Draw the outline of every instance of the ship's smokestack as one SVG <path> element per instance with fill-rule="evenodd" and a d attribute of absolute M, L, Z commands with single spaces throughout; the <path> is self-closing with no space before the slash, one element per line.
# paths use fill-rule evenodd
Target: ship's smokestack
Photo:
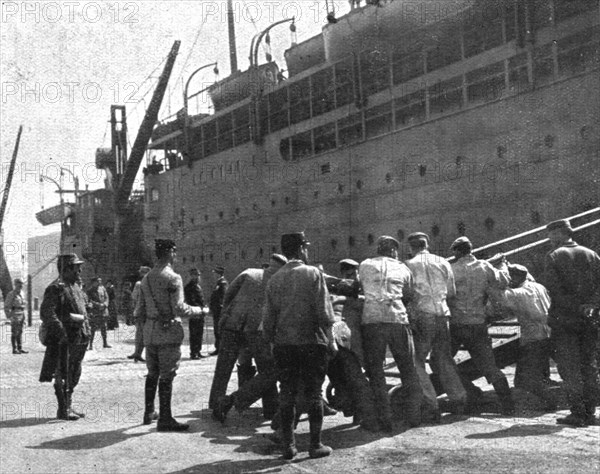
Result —
<path fill-rule="evenodd" d="M 227 5 L 228 10 L 227 11 L 228 26 L 229 36 L 230 60 L 231 72 L 232 74 L 238 71 L 237 58 L 236 46 L 235 33 L 234 21 L 233 0 L 228 0 Z"/>

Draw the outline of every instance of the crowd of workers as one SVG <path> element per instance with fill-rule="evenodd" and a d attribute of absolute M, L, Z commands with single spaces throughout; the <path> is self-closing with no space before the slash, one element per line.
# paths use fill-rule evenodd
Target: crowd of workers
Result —
<path fill-rule="evenodd" d="M 311 458 L 328 456 L 332 450 L 321 441 L 324 410 L 330 409 L 321 394 L 326 376 L 331 382 L 328 402 L 366 430 L 392 432 L 396 422 L 389 399 L 384 368 L 388 348 L 398 368 L 402 384 L 402 417 L 409 426 L 439 422 L 443 411 L 459 416 L 477 411 L 483 395 L 470 376 L 456 366 L 454 357 L 460 348 L 468 351 L 476 368 L 496 390 L 501 414 L 514 415 L 515 403 L 506 377 L 495 362 L 488 326 L 489 310 L 515 315 L 522 330 L 514 385 L 541 398 L 550 409 L 553 401 L 548 395 L 549 356 L 556 361 L 571 412 L 556 422 L 573 426 L 596 425 L 595 410 L 599 400 L 597 359 L 600 298 L 600 257 L 595 252 L 574 242 L 570 222 L 561 219 L 546 226 L 553 249 L 546 257 L 545 286 L 536 282 L 524 266 L 509 263 L 499 254 L 496 266 L 474 257 L 470 240 L 462 236 L 452 243 L 454 262 L 429 253 L 429 237 L 419 231 L 408 236 L 411 257 L 404 262 L 398 260 L 400 243 L 390 235 L 377 238 L 376 255 L 359 263 L 347 258 L 340 262 L 340 278 L 329 275 L 317 266 L 309 265 L 309 242 L 302 231 L 281 236 L 281 254 L 273 254 L 268 265 L 243 271 L 228 286 L 222 266 L 213 270 L 218 276 L 208 307 L 204 301 L 198 269 L 192 268 L 187 286 L 173 269 L 177 245 L 171 240 L 156 240 L 156 266 L 140 268 L 141 279 L 125 299 L 137 326 L 136 349 L 130 358 L 141 361 L 144 347 L 146 367 L 144 425 L 158 420 L 157 431 L 186 431 L 189 426 L 176 420 L 171 413 L 172 386 L 179 364 L 184 336 L 182 318 L 190 319 L 190 355 L 193 360 L 204 356 L 200 352 L 205 314 L 212 313 L 214 320 L 216 366 L 208 403 L 215 419 L 224 422 L 232 407 L 242 411 L 261 399 L 264 417 L 271 420 L 286 460 L 297 455 L 294 432 L 301 413 L 308 413 Z M 83 415 L 72 410 L 71 396 L 81 373 L 81 362 L 97 328 L 90 326 L 89 310 L 104 310 L 96 281 L 86 297 L 79 282 L 81 261 L 74 253 L 58 256 L 59 279 L 46 289 L 40 312 L 43 323 L 42 342 L 47 346 L 40 381 L 54 381 L 60 419 L 74 420 Z M 227 387 L 236 362 L 238 366 L 238 390 L 227 395 Z M 442 406 L 437 398 L 439 393 L 447 393 L 448 403 Z M 17 298 L 13 309 L 6 305 L 7 316 L 20 307 Z M 159 410 L 154 405 L 158 390 Z M 428 361 L 433 374 L 426 371 Z"/>

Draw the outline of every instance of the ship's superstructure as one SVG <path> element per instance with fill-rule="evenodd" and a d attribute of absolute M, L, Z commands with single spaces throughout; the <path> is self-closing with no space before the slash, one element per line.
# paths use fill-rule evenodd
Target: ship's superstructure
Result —
<path fill-rule="evenodd" d="M 378 7 L 369 4 L 325 26 L 321 35 L 290 48 L 285 54 L 290 77 L 284 81 L 275 63 L 252 66 L 213 87 L 214 113 L 179 117 L 155 128 L 150 146 L 155 159 L 145 169 L 145 239 L 168 235 L 178 240 L 180 267 L 196 265 L 206 272 L 217 263 L 235 272 L 262 263 L 277 248 L 280 233 L 304 229 L 313 243 L 312 258 L 330 268 L 342 257 L 361 259 L 373 253 L 373 242 L 379 234 L 391 234 L 402 240 L 413 230 L 429 232 L 436 251 L 444 255 L 451 240 L 466 233 L 476 243 L 486 243 L 598 205 L 600 130 L 600 13 L 597 1 L 529 0 L 422 2 L 423 8 L 408 10 L 420 2 L 394 1 Z"/>

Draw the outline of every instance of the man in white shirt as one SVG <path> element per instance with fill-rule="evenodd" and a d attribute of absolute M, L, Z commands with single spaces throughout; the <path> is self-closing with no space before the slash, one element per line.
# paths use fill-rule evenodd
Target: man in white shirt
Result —
<path fill-rule="evenodd" d="M 388 432 L 393 430 L 390 402 L 388 398 L 383 367 L 387 347 L 389 347 L 400 372 L 401 379 L 409 394 L 406 409 L 407 420 L 410 426 L 418 426 L 421 422 L 421 411 L 422 391 L 415 367 L 413 338 L 403 298 L 410 298 L 414 285 L 412 273 L 407 266 L 398 260 L 399 241 L 390 236 L 380 236 L 377 241 L 377 256 L 363 261 L 359 268 L 359 277 L 365 298 L 365 303 L 362 316 L 362 330 L 365 367 L 377 407 L 380 411 L 379 422 L 381 429 Z"/>
<path fill-rule="evenodd" d="M 409 307 L 409 315 L 415 344 L 416 366 L 424 397 L 423 416 L 426 421 L 439 422 L 440 416 L 437 394 L 425 367 L 427 356 L 431 353 L 430 364 L 434 373 L 439 377 L 441 384 L 451 403 L 453 412 L 460 415 L 463 413 L 466 400 L 466 393 L 459 376 L 451 352 L 449 325 L 450 312 L 446 299 L 455 297 L 455 282 L 451 266 L 444 258 L 431 254 L 428 249 L 429 237 L 425 233 L 417 232 L 408 236 L 408 241 L 413 257 L 405 262 L 411 271 L 415 282 L 414 297 Z"/>

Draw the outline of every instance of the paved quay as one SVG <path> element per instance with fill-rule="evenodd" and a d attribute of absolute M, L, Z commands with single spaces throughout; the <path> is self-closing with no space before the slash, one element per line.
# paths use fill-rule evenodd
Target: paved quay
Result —
<path fill-rule="evenodd" d="M 520 409 L 517 417 L 510 418 L 485 414 L 474 417 L 443 417 L 441 425 L 425 425 L 409 430 L 400 422 L 392 435 L 368 433 L 354 426 L 340 414 L 325 419 L 323 439 L 335 449 L 331 457 L 313 460 L 308 457 L 308 422 L 304 416 L 298 428 L 299 455 L 292 462 L 282 460 L 276 445 L 268 438 L 271 431 L 258 406 L 241 413 L 232 410 L 224 426 L 212 419 L 206 403 L 217 357 L 189 360 L 189 346 L 184 345 L 181 367 L 174 383 L 173 411 L 178 420 L 188 422 L 191 427 L 188 433 L 157 433 L 154 426 L 142 426 L 145 365 L 125 358 L 133 351 L 133 329 L 124 325 L 117 331 L 109 332 L 110 349 L 103 349 L 97 340 L 93 351 L 87 351 L 80 383 L 75 392 L 74 403 L 87 417 L 75 422 L 55 420 L 56 404 L 52 385 L 37 382 L 44 350 L 37 340 L 37 325 L 25 329 L 24 346 L 30 354 L 12 355 L 10 345 L 10 329 L 2 319 L 0 327 L 0 473 L 230 473 L 263 472 L 267 473 L 426 472 L 598 472 L 600 468 L 600 426 L 575 429 L 555 424 L 555 419 L 568 413 L 563 405 L 558 413 L 543 413 Z M 234 373 L 228 390 L 233 391 L 238 381 Z M 202 347 L 205 354 L 212 349 L 212 344 Z M 554 369 L 551 377 L 558 379 Z"/>

